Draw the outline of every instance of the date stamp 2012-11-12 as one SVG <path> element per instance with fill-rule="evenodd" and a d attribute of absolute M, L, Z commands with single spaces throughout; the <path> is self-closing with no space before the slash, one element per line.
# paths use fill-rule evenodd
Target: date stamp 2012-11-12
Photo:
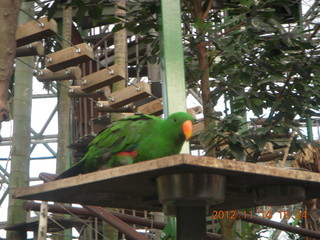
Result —
<path fill-rule="evenodd" d="M 259 217 L 263 218 L 270 219 L 273 217 L 274 212 L 270 211 L 256 211 L 248 210 L 250 211 L 242 210 L 244 211 L 234 210 L 229 210 L 225 211 L 219 210 L 216 210 L 212 211 L 212 219 L 221 219 L 225 218 L 230 219 L 241 219 L 239 218 L 245 219 L 249 219 L 255 217 Z M 295 211 L 291 211 L 285 210 L 283 211 L 279 211 L 275 212 L 278 213 L 280 218 L 289 219 L 293 217 L 293 218 L 302 219 L 307 217 L 307 213 L 308 212 L 299 210 Z M 238 213 L 241 213 L 241 217 L 240 217 Z"/>

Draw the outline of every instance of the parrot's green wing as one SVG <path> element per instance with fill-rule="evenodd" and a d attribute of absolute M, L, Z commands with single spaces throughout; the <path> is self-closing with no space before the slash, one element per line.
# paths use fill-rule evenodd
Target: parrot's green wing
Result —
<path fill-rule="evenodd" d="M 104 130 L 95 137 L 88 147 L 88 150 L 82 160 L 72 167 L 59 175 L 57 179 L 73 176 L 98 170 L 102 167 L 113 167 L 130 163 L 125 161 L 132 158 L 135 154 L 135 150 L 138 146 L 142 138 L 148 136 L 151 132 L 155 125 L 159 124 L 163 120 L 154 116 L 146 115 L 136 115 L 123 119 L 121 119 L 111 124 Z"/>
<path fill-rule="evenodd" d="M 109 167 L 113 167 L 126 164 L 119 162 L 124 156 L 134 156 L 136 148 L 138 147 L 141 142 L 141 140 L 150 134 L 155 125 L 159 124 L 162 120 L 156 117 L 147 115 L 136 115 L 128 118 L 119 120 L 113 124 L 108 128 L 99 134 L 92 142 L 89 146 L 89 149 L 87 153 L 84 157 L 86 161 L 85 169 L 87 173 L 98 169 L 103 166 Z M 101 162 L 101 159 L 106 160 Z"/>

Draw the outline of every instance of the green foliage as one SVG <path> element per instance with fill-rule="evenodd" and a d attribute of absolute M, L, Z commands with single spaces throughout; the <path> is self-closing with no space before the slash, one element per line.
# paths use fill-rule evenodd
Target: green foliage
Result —
<path fill-rule="evenodd" d="M 260 226 L 262 225 L 255 224 L 248 222 L 243 222 L 245 223 L 241 225 L 241 232 L 239 232 L 235 231 L 236 236 L 240 239 L 245 240 L 253 240 L 260 239 L 260 234 L 267 231 L 268 229 L 265 227 Z"/>
<path fill-rule="evenodd" d="M 159 39 L 158 35 L 159 29 L 158 16 L 160 13 L 160 5 L 159 1 L 152 1 L 142 2 L 138 0 L 135 0 L 127 2 L 127 7 L 123 10 L 126 10 L 126 14 L 124 17 L 123 23 L 120 27 L 125 28 L 129 31 L 139 36 L 139 42 L 145 44 L 150 44 L 150 51 L 147 52 L 145 56 L 140 57 L 140 65 L 144 65 L 147 61 L 152 64 L 159 63 L 160 48 L 159 47 Z M 118 31 L 120 28 L 119 24 L 114 27 L 113 32 Z"/>
<path fill-rule="evenodd" d="M 275 142 L 279 135 L 289 139 L 291 132 L 296 132 L 298 136 L 294 136 L 291 151 L 295 151 L 297 147 L 301 147 L 305 137 L 299 130 L 300 125 L 296 121 L 305 121 L 306 117 L 319 116 L 320 84 L 318 48 L 305 36 L 312 33 L 312 29 L 308 32 L 299 31 L 299 26 L 295 30 L 287 31 L 283 26 L 283 19 L 273 7 L 279 5 L 279 1 L 272 0 L 255 2 L 243 1 L 226 11 L 233 13 L 216 21 L 216 28 L 206 29 L 208 41 L 214 45 L 215 60 L 211 61 L 210 70 L 212 92 L 211 97 L 212 104 L 216 105 L 220 99 L 224 98 L 231 102 L 231 109 L 225 111 L 224 119 L 217 119 L 217 124 L 203 135 L 208 149 L 216 147 L 223 141 L 230 146 L 219 153 L 222 157 L 236 158 L 240 160 L 257 161 L 258 157 L 266 142 Z M 243 122 L 238 119 L 250 110 L 256 118 L 264 118 L 262 125 L 245 131 L 238 132 Z M 247 156 L 246 148 L 254 151 Z M 283 7 L 287 1 L 283 1 Z M 221 33 L 222 28 L 225 32 Z"/>
<path fill-rule="evenodd" d="M 59 10 L 63 8 L 67 8 L 71 7 L 75 9 L 76 13 L 76 22 L 80 25 L 82 24 L 85 16 L 88 16 L 92 21 L 95 26 L 101 21 L 106 22 L 103 20 L 107 20 L 103 17 L 103 9 L 106 4 L 110 4 L 110 2 L 106 0 L 99 0 L 95 1 L 85 0 L 73 0 L 69 1 L 65 0 L 57 0 L 53 1 L 49 0 L 41 1 L 41 6 L 42 8 L 38 15 L 40 17 L 46 14 L 49 18 L 53 18 L 55 13 Z M 112 23 L 116 20 L 112 17 L 107 17 L 108 22 Z"/>

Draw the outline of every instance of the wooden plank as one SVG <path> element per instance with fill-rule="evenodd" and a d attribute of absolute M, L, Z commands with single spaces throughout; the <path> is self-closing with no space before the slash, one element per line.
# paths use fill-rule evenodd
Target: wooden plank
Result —
<path fill-rule="evenodd" d="M 195 136 L 199 134 L 200 132 L 204 130 L 204 124 L 203 120 L 193 125 L 193 136 Z"/>
<path fill-rule="evenodd" d="M 92 49 L 89 45 L 85 43 L 82 43 L 77 45 L 66 48 L 54 53 L 48 54 L 46 61 L 46 67 L 52 71 L 58 71 L 72 66 L 76 66 L 81 63 L 88 61 L 94 58 L 93 50 Z"/>
<path fill-rule="evenodd" d="M 51 18 L 49 22 L 47 17 L 43 17 L 38 20 L 39 21 L 33 20 L 23 24 L 19 25 L 16 32 L 16 43 L 17 47 L 23 46 L 33 42 L 41 40 L 47 37 L 54 36 L 57 32 L 57 24 L 55 20 Z"/>
<path fill-rule="evenodd" d="M 44 55 L 44 47 L 42 43 L 43 42 L 38 41 L 24 46 L 22 46 L 16 49 L 16 57 L 37 56 L 35 55 Z"/>
<path fill-rule="evenodd" d="M 77 176 L 26 188 L 15 189 L 13 193 L 16 198 L 85 204 L 121 208 L 143 209 L 155 211 L 162 211 L 162 206 L 158 199 L 157 187 L 155 179 L 159 176 L 166 174 L 181 173 L 207 173 L 220 174 L 227 177 L 227 185 L 225 202 L 211 207 L 216 209 L 239 209 L 259 206 L 254 200 L 253 189 L 260 186 L 271 186 L 275 185 L 292 186 L 303 186 L 306 190 L 306 199 L 320 197 L 320 174 L 316 173 L 275 167 L 236 161 L 225 159 L 219 159 L 202 156 L 194 156 L 181 154 L 124 166 L 99 171 L 92 173 Z"/>
<path fill-rule="evenodd" d="M 114 65 L 96 72 L 89 75 L 84 76 L 82 79 L 83 79 L 82 84 L 82 90 L 86 92 L 90 92 L 106 86 L 109 86 L 125 78 L 125 74 L 124 69 L 123 69 L 117 65 Z"/>
<path fill-rule="evenodd" d="M 76 80 L 81 78 L 82 71 L 81 71 L 80 67 L 71 67 L 60 71 L 54 72 L 50 71 L 52 70 L 46 69 L 40 70 L 36 76 L 37 80 L 41 82 L 52 81 L 71 80 Z"/>
<path fill-rule="evenodd" d="M 118 108 L 120 107 L 136 101 L 143 98 L 147 97 L 151 95 L 151 88 L 149 84 L 142 82 L 140 82 L 125 88 L 112 93 L 108 96 L 109 103 L 112 108 Z"/>
<path fill-rule="evenodd" d="M 137 108 L 137 112 L 139 113 L 146 114 L 161 115 L 163 112 L 163 105 L 162 98 L 160 98 L 155 100 L 140 106 Z"/>
<path fill-rule="evenodd" d="M 136 109 L 136 107 L 133 102 L 129 104 L 119 108 L 115 108 L 111 107 L 109 101 L 98 101 L 96 105 L 96 107 L 99 112 L 127 112 L 131 113 L 135 111 Z"/>
<path fill-rule="evenodd" d="M 94 97 L 105 97 L 105 92 L 101 89 L 97 89 L 99 90 L 93 91 L 88 93 L 83 91 L 81 88 L 81 86 L 71 86 L 69 87 L 70 89 L 68 93 L 68 96 L 72 98 L 77 98 Z"/>

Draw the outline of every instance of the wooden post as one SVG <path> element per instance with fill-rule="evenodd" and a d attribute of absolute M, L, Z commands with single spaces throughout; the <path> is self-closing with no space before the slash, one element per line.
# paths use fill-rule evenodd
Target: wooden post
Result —
<path fill-rule="evenodd" d="M 44 47 L 42 43 L 38 41 L 18 48 L 16 50 L 16 57 L 34 56 L 39 55 L 44 55 Z"/>
<path fill-rule="evenodd" d="M 15 41 L 15 35 L 17 27 L 17 21 L 18 15 L 20 8 L 21 0 L 2 0 L 0 3 L 0 21 L 1 25 L 0 32 L 0 91 L 0 122 L 5 121 L 9 118 L 8 93 L 9 84 L 12 76 L 15 54 L 15 48 L 16 50 Z"/>
<path fill-rule="evenodd" d="M 114 64 L 116 64 L 125 71 L 125 80 L 121 81 L 119 81 L 112 86 L 112 92 L 115 92 L 120 90 L 126 87 L 128 74 L 127 70 L 128 68 L 128 55 L 127 36 L 127 32 L 126 28 L 121 30 L 114 33 L 114 43 L 115 47 L 114 52 Z M 126 13 L 123 9 L 116 7 L 115 10 L 115 15 L 116 17 L 121 16 L 119 17 L 124 17 Z M 126 7 L 126 0 L 115 0 L 116 6 Z M 112 113 L 114 114 L 111 114 L 111 121 L 114 121 L 122 117 L 121 116 L 121 115 L 116 113 Z"/>
<path fill-rule="evenodd" d="M 105 91 L 104 91 L 101 89 L 95 90 L 97 91 L 90 92 L 88 93 L 83 91 L 80 86 L 70 86 L 69 89 L 68 96 L 72 98 L 79 98 L 96 97 L 105 97 Z"/>
<path fill-rule="evenodd" d="M 81 72 L 82 74 L 80 67 L 70 67 L 63 70 L 55 72 L 50 71 L 52 70 L 46 69 L 39 71 L 37 75 L 36 76 L 37 80 L 41 82 L 50 81 L 72 80 L 76 80 L 81 78 Z"/>
<path fill-rule="evenodd" d="M 46 240 L 47 229 L 48 223 L 48 216 L 47 218 L 48 212 L 48 202 L 43 201 L 41 204 L 40 210 L 39 223 L 38 229 L 37 240 Z"/>
<path fill-rule="evenodd" d="M 58 104 L 58 129 L 59 127 L 58 135 L 57 158 L 57 173 L 60 173 L 69 168 L 71 164 L 71 151 L 68 147 L 70 144 L 70 127 L 71 123 L 70 119 L 71 113 L 71 100 L 68 95 L 68 89 L 64 86 L 70 86 L 70 80 L 62 81 L 63 85 L 58 82 L 59 99 Z M 72 27 L 72 7 L 68 8 L 63 8 L 63 23 L 62 34 L 64 39 L 71 41 Z M 70 229 L 62 232 L 64 236 L 55 236 L 54 239 L 57 240 L 72 240 L 72 233 Z M 63 47 L 67 49 L 68 44 L 64 41 L 65 45 Z M 67 64 L 64 68 L 68 67 Z M 72 50 L 75 51 L 75 49 Z"/>
<path fill-rule="evenodd" d="M 13 103 L 14 108 L 13 115 L 14 121 L 12 145 L 11 168 L 10 174 L 9 193 L 8 219 L 7 222 L 8 225 L 23 223 L 27 220 L 27 213 L 22 209 L 23 200 L 14 199 L 12 196 L 12 191 L 17 188 L 24 186 L 24 187 L 28 186 L 29 178 L 30 139 L 31 125 L 32 86 L 33 69 L 22 63 L 17 60 L 15 71 L 15 84 L 14 89 L 15 97 Z M 26 231 L 8 231 L 6 239 L 11 240 L 23 240 L 27 239 Z M 23 2 L 21 8 L 32 14 L 33 10 L 33 2 Z M 22 12 L 19 16 L 19 22 L 25 22 L 30 19 Z M 32 66 L 34 63 L 33 57 L 27 57 L 23 60 L 28 64 Z"/>

